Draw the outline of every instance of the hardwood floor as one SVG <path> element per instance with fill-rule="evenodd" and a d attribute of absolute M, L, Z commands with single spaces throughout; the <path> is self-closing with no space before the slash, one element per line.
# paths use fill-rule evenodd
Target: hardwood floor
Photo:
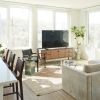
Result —
<path fill-rule="evenodd" d="M 24 85 L 23 84 L 24 92 L 24 100 L 76 100 L 74 98 L 62 90 L 55 92 L 53 92 L 53 93 L 41 96 L 37 96 L 28 88 Z M 16 95 L 14 94 L 15 95 L 4 96 L 4 100 L 16 100 Z M 5 89 L 7 90 L 3 92 L 6 92 L 11 91 L 9 89 Z"/>
<path fill-rule="evenodd" d="M 53 92 L 53 93 L 41 96 L 36 96 L 27 86 L 23 84 L 24 100 L 75 100 L 75 99 L 64 91 L 62 90 L 56 91 L 58 92 Z M 14 94 L 15 95 L 4 96 L 4 100 L 16 100 L 16 95 Z M 8 93 L 6 92 L 11 91 L 11 87 L 10 89 L 6 89 L 6 91 L 4 88 L 4 93 Z M 58 63 L 54 63 L 58 65 L 59 65 L 59 61 Z"/>

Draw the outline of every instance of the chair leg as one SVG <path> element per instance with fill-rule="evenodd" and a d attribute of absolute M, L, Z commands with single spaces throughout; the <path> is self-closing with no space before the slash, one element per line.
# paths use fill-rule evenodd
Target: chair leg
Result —
<path fill-rule="evenodd" d="M 38 65 L 39 61 L 37 59 L 37 73 L 38 71 Z"/>
<path fill-rule="evenodd" d="M 16 82 L 16 96 L 17 100 L 19 100 L 18 89 L 18 82 Z"/>
<path fill-rule="evenodd" d="M 22 81 L 18 82 L 20 83 L 20 92 L 21 100 L 25 100 L 23 98 L 23 88 Z"/>
<path fill-rule="evenodd" d="M 12 83 L 12 87 L 14 93 L 15 92 L 14 83 Z"/>
<path fill-rule="evenodd" d="M 46 68 L 46 59 L 44 59 L 44 65 L 45 63 L 44 68 Z"/>
<path fill-rule="evenodd" d="M 44 68 L 46 68 L 46 54 L 44 54 L 44 65 L 45 63 Z"/>

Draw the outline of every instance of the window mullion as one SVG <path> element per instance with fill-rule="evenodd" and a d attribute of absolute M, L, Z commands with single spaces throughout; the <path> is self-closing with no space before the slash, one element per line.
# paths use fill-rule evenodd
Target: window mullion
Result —
<path fill-rule="evenodd" d="M 55 22 L 55 11 L 53 11 L 53 29 L 56 30 L 55 28 L 57 27 L 54 25 L 56 25 Z"/>
<path fill-rule="evenodd" d="M 10 8 L 8 6 L 7 11 L 7 42 L 6 46 L 7 44 L 7 48 L 11 48 L 9 46 L 10 34 Z"/>

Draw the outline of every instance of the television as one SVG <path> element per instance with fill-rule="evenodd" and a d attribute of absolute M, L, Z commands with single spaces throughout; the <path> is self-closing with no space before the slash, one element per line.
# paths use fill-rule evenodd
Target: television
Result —
<path fill-rule="evenodd" d="M 69 45 L 69 31 L 67 30 L 42 30 L 42 48 L 50 48 L 63 47 L 68 47 Z"/>

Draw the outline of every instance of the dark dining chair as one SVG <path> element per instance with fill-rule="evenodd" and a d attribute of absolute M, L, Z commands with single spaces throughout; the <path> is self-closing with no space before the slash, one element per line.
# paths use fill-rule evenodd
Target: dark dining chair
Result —
<path fill-rule="evenodd" d="M 22 50 L 23 58 L 24 60 L 27 60 L 28 58 L 30 58 L 30 57 L 33 59 L 33 61 L 35 61 L 37 63 L 37 73 L 39 68 L 39 63 L 40 61 L 44 61 L 45 64 L 45 67 L 46 67 L 46 59 L 45 59 L 45 56 L 42 59 L 40 56 L 41 53 L 34 53 L 32 52 L 32 49 L 26 49 L 26 50 Z M 45 55 L 45 54 L 44 55 Z"/>
<path fill-rule="evenodd" d="M 13 69 L 14 66 L 15 54 L 14 54 L 11 52 L 9 56 L 8 62 L 5 62 L 5 63 L 10 70 L 13 71 L 14 67 Z M 14 87 L 14 83 L 11 84 L 10 82 L 10 85 L 4 87 L 4 88 L 11 87 L 12 85 L 13 93 L 15 91 Z"/>
<path fill-rule="evenodd" d="M 15 58 L 15 54 L 14 54 L 11 52 L 9 56 L 8 62 L 6 64 L 11 71 L 13 71 L 14 63 Z"/>
<path fill-rule="evenodd" d="M 7 88 L 7 87 L 13 87 L 13 92 L 4 94 L 5 97 L 7 95 L 15 94 L 16 92 L 17 100 L 19 100 L 19 96 L 20 96 L 21 100 L 23 100 L 23 85 L 22 85 L 22 74 L 23 74 L 23 68 L 24 68 L 24 61 L 20 59 L 20 57 L 17 58 L 17 62 L 16 62 L 15 70 L 11 72 L 13 73 L 17 80 L 19 81 L 15 84 L 14 83 L 11 83 L 9 86 L 5 86 L 4 88 Z M 16 87 L 16 91 L 15 91 L 15 87 Z M 18 91 L 18 89 L 21 89 Z M 12 86 L 11 84 L 13 84 Z M 15 85 L 14 87 L 13 85 Z M 20 86 L 18 87 L 18 86 Z M 19 83 L 19 84 L 18 84 Z"/>
<path fill-rule="evenodd" d="M 24 65 L 24 61 L 19 58 L 21 57 L 18 57 L 17 60 L 15 70 L 14 69 L 13 73 L 17 79 L 19 83 L 19 87 L 20 91 L 18 93 L 19 97 L 20 95 L 21 100 L 23 100 L 23 91 L 22 78 L 23 71 Z"/>

